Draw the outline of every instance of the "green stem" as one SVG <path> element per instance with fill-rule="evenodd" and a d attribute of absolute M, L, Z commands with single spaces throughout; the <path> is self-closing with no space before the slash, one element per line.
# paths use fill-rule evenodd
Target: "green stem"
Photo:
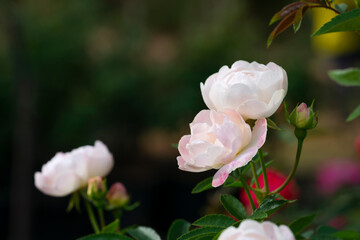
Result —
<path fill-rule="evenodd" d="M 259 149 L 258 152 L 261 166 L 263 175 L 265 191 L 265 194 L 268 194 L 269 192 L 269 187 L 268 180 L 267 176 L 265 163 L 263 157 L 261 149 Z"/>
<path fill-rule="evenodd" d="M 105 225 L 105 222 L 103 210 L 102 208 L 98 208 L 98 210 L 97 208 L 101 227 L 102 229 Z"/>
<path fill-rule="evenodd" d="M 261 189 L 259 183 L 258 178 L 256 173 L 256 169 L 254 164 L 251 160 L 250 163 L 250 164 L 252 171 L 253 176 L 255 180 L 256 188 L 260 190 Z"/>
<path fill-rule="evenodd" d="M 260 195 L 264 194 L 264 191 L 256 188 L 251 188 L 253 187 L 249 186 L 249 189 L 255 193 L 262 194 Z"/>
<path fill-rule="evenodd" d="M 298 143 L 296 157 L 295 162 L 291 171 L 284 183 L 277 189 L 271 192 L 271 194 L 275 194 L 278 193 L 284 189 L 289 183 L 293 177 L 297 169 L 299 162 L 301 154 L 303 142 L 306 135 L 305 133 L 305 136 L 302 138 L 296 138 L 298 139 Z"/>
<path fill-rule="evenodd" d="M 255 205 L 249 190 L 249 188 L 242 176 L 240 174 L 240 180 L 242 183 L 244 187 L 245 192 L 248 198 L 251 205 L 253 212 L 255 209 Z"/>
<path fill-rule="evenodd" d="M 324 5 L 317 5 L 313 6 L 309 6 L 309 8 L 323 8 L 328 9 L 336 13 L 336 14 L 340 14 L 340 12 L 330 6 L 331 7 Z"/>
<path fill-rule="evenodd" d="M 89 202 L 85 199 L 84 200 L 85 204 L 88 214 L 91 224 L 95 232 L 96 233 L 100 233 L 100 230 L 96 219 L 92 208 Z"/>
<path fill-rule="evenodd" d="M 356 7 L 356 8 L 360 8 L 359 7 L 360 3 L 359 5 L 359 0 L 354 0 Z"/>

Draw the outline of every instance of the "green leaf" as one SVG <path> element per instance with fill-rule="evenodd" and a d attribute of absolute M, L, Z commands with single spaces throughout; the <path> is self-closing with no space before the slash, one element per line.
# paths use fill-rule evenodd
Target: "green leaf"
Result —
<path fill-rule="evenodd" d="M 129 235 L 130 235 L 137 240 L 161 240 L 160 236 L 155 232 L 152 228 L 143 226 L 140 226 L 134 229 L 130 229 L 127 231 Z"/>
<path fill-rule="evenodd" d="M 103 233 L 115 233 L 118 229 L 119 223 L 119 219 L 116 219 L 116 220 L 109 224 L 105 226 L 102 230 Z"/>
<path fill-rule="evenodd" d="M 360 116 L 360 105 L 358 106 L 357 107 L 351 114 L 350 114 L 346 120 L 348 122 L 353 120 Z"/>
<path fill-rule="evenodd" d="M 346 69 L 342 69 L 332 70 L 328 72 L 329 77 L 333 80 L 339 84 L 343 86 L 360 86 L 360 69 L 358 68 L 348 68 Z"/>
<path fill-rule="evenodd" d="M 132 211 L 133 210 L 139 206 L 140 206 L 140 202 L 136 202 L 130 205 L 127 205 L 123 207 L 124 209 L 124 210 L 128 211 Z"/>
<path fill-rule="evenodd" d="M 338 15 L 330 20 L 330 21 L 326 23 L 312 35 L 313 37 L 328 33 L 334 32 L 353 31 L 360 30 L 360 9 L 354 9 L 350 11 L 339 15 Z"/>
<path fill-rule="evenodd" d="M 264 212 L 258 211 L 254 212 L 252 212 L 254 213 L 247 218 L 247 219 L 260 220 L 266 219 L 268 216 L 268 214 Z"/>
<path fill-rule="evenodd" d="M 286 204 L 290 202 L 291 201 L 285 200 L 277 200 L 275 199 L 279 196 L 271 196 L 267 198 L 266 198 L 254 212 L 264 212 L 270 215 Z"/>
<path fill-rule="evenodd" d="M 316 215 L 317 214 L 310 214 L 312 215 L 305 216 L 298 219 L 297 219 L 290 224 L 289 227 L 295 235 L 299 234 L 302 231 L 308 226 L 309 226 L 314 219 Z"/>
<path fill-rule="evenodd" d="M 212 181 L 213 177 L 208 177 L 210 178 L 207 178 L 198 183 L 194 188 L 191 193 L 199 193 L 207 190 L 212 188 Z"/>
<path fill-rule="evenodd" d="M 274 38 L 293 24 L 295 19 L 296 13 L 297 12 L 293 12 L 283 18 L 281 21 L 274 29 L 270 34 L 267 40 L 267 46 L 268 48 L 271 44 Z"/>
<path fill-rule="evenodd" d="M 243 187 L 243 184 L 241 182 L 234 179 L 230 176 L 229 176 L 223 185 L 225 187 L 234 187 L 238 188 Z"/>
<path fill-rule="evenodd" d="M 334 5 L 336 10 L 342 14 L 343 13 L 345 13 L 348 7 L 347 4 L 343 3 L 339 3 L 341 4 L 336 4 Z"/>
<path fill-rule="evenodd" d="M 239 220 L 247 218 L 246 217 L 246 211 L 243 205 L 238 199 L 231 195 L 225 194 L 220 196 L 220 202 L 221 202 L 223 206 L 231 215 Z"/>
<path fill-rule="evenodd" d="M 309 230 L 305 232 L 300 235 L 306 239 L 311 239 L 312 235 L 313 237 L 314 231 L 315 230 Z"/>
<path fill-rule="evenodd" d="M 306 5 L 302 5 L 297 11 L 295 17 L 293 25 L 294 30 L 295 34 L 300 28 L 303 16 L 303 15 L 308 8 L 308 6 Z"/>
<path fill-rule="evenodd" d="M 360 7 L 360 3 L 359 0 L 354 0 L 356 7 L 359 8 Z"/>
<path fill-rule="evenodd" d="M 226 228 L 230 226 L 234 223 L 235 223 L 235 220 L 225 215 L 218 214 L 214 214 L 212 215 L 207 215 L 195 221 L 192 225 L 203 227 L 217 227 Z"/>
<path fill-rule="evenodd" d="M 338 230 L 330 226 L 324 225 L 317 228 L 317 233 L 320 234 L 326 234 L 330 235 L 338 231 Z"/>
<path fill-rule="evenodd" d="M 66 210 L 66 212 L 70 212 L 75 206 L 75 208 L 79 213 L 81 212 L 80 207 L 80 199 L 78 191 L 77 191 L 73 193 L 69 202 L 68 206 Z"/>
<path fill-rule="evenodd" d="M 214 227 L 206 227 L 202 228 L 198 228 L 191 231 L 183 235 L 176 240 L 185 240 L 196 239 L 200 237 L 211 236 L 215 235 L 219 232 L 223 230 L 222 228 Z"/>
<path fill-rule="evenodd" d="M 107 233 L 102 233 L 98 234 L 93 234 L 83 237 L 76 239 L 79 240 L 132 240 L 132 239 L 126 236 L 117 234 Z"/>
<path fill-rule="evenodd" d="M 360 238 L 360 234 L 354 231 L 342 231 L 334 233 L 331 235 L 333 236 L 340 239 L 347 240 L 359 240 Z"/>
<path fill-rule="evenodd" d="M 313 240 L 337 240 L 339 239 L 330 235 L 323 234 L 319 234 L 314 236 L 310 239 Z"/>
<path fill-rule="evenodd" d="M 196 240 L 212 240 L 216 234 L 210 234 L 208 235 L 196 238 Z"/>
<path fill-rule="evenodd" d="M 265 119 L 267 120 L 267 127 L 275 130 L 281 130 L 274 121 L 273 121 L 269 118 Z"/>
<path fill-rule="evenodd" d="M 182 235 L 188 232 L 191 225 L 190 223 L 185 220 L 181 219 L 176 219 L 171 225 L 168 232 L 167 237 L 168 240 L 175 240 L 179 238 Z"/>

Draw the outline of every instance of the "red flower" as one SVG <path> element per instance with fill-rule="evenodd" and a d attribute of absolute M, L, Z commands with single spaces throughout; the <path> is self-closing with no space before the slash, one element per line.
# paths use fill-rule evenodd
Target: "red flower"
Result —
<path fill-rule="evenodd" d="M 272 169 L 267 169 L 266 171 L 268 179 L 269 186 L 269 190 L 272 191 L 276 190 L 277 188 L 281 186 L 286 179 L 286 176 L 280 172 Z M 285 199 L 292 200 L 296 199 L 299 197 L 300 193 L 299 189 L 295 181 L 291 180 L 289 184 L 280 192 L 280 195 L 284 197 Z M 250 207 L 250 203 L 248 198 L 244 190 L 243 189 L 240 193 L 240 199 L 247 209 L 251 208 Z M 263 176 L 262 174 L 258 177 L 260 187 L 263 188 L 264 184 Z M 252 191 L 250 191 L 251 195 L 256 207 L 258 207 L 258 204 L 255 195 Z M 256 188 L 255 182 L 252 186 L 254 188 Z"/>
<path fill-rule="evenodd" d="M 360 158 L 360 135 L 356 138 L 355 142 L 355 146 L 358 156 L 359 160 Z"/>

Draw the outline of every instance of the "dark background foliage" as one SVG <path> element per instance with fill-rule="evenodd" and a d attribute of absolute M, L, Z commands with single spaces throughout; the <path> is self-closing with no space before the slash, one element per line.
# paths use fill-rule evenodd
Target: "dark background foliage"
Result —
<path fill-rule="evenodd" d="M 354 90 L 341 88 L 330 82 L 325 73 L 330 66 L 336 65 L 339 61 L 326 61 L 312 51 L 310 41 L 311 18 L 305 18 L 302 29 L 294 36 L 290 30 L 276 39 L 270 49 L 266 49 L 266 39 L 271 30 L 267 25 L 272 15 L 288 1 L 214 0 L 149 1 L 131 0 L 45 1 L 36 0 L 30 1 L 2 1 L 0 9 L 0 108 L 2 113 L 0 120 L 0 236 L 10 240 L 21 239 L 73 239 L 92 232 L 85 214 L 65 213 L 68 198 L 55 198 L 44 195 L 33 186 L 33 174 L 58 151 L 68 151 L 82 145 L 93 144 L 96 139 L 103 140 L 115 157 L 115 167 L 108 177 L 108 182 L 122 181 L 127 187 L 134 201 L 141 201 L 141 206 L 133 212 L 125 214 L 123 225 L 137 224 L 151 226 L 163 235 L 174 219 L 183 218 L 192 221 L 204 213 L 206 204 L 210 201 L 207 194 L 191 195 L 190 191 L 196 183 L 214 172 L 196 174 L 178 171 L 176 162 L 177 150 L 170 146 L 188 131 L 188 124 L 199 110 L 206 108 L 202 100 L 199 84 L 223 65 L 230 65 L 238 59 L 263 63 L 273 61 L 286 69 L 289 79 L 288 103 L 292 106 L 299 101 L 311 102 L 313 98 L 317 98 L 317 107 L 324 110 L 324 114 L 320 113 L 321 119 L 330 119 L 318 133 L 321 142 L 322 130 L 329 126 L 332 130 L 325 137 L 344 139 L 339 155 L 354 155 L 351 144 L 360 126 L 356 123 L 346 125 L 342 133 L 332 127 L 343 125 L 348 112 L 355 107 Z M 269 136 L 268 150 L 275 150 L 273 157 L 280 156 L 278 168 L 288 170 L 291 164 L 287 158 L 292 157 L 293 146 L 286 133 Z M 314 155 L 317 160 L 332 156 L 333 152 L 323 155 Z M 300 170 L 300 177 L 306 186 L 307 174 Z M 283 111 L 274 118 L 283 123 Z M 314 156 L 309 153 L 307 158 L 311 163 Z M 307 163 L 306 168 L 310 169 L 314 166 Z"/>

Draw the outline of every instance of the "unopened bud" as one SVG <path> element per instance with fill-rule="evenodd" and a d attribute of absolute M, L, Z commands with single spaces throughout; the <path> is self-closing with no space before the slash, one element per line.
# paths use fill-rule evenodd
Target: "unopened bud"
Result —
<path fill-rule="evenodd" d="M 318 120 L 317 119 L 317 115 L 313 110 L 313 104 L 309 107 L 304 103 L 302 103 L 294 109 L 291 113 L 289 117 L 289 119 L 290 123 L 298 129 L 301 129 L 306 130 L 314 128 L 317 124 Z"/>
<path fill-rule="evenodd" d="M 107 201 L 108 199 L 109 204 L 115 207 L 120 207 L 124 206 L 128 203 L 129 199 L 125 186 L 122 183 L 118 182 L 116 183 L 114 183 L 109 190 L 106 196 Z"/>
<path fill-rule="evenodd" d="M 88 185 L 87 194 L 91 199 L 96 200 L 103 198 L 106 192 L 106 185 L 105 181 L 103 181 L 101 177 L 93 177 L 88 180 Z"/>

